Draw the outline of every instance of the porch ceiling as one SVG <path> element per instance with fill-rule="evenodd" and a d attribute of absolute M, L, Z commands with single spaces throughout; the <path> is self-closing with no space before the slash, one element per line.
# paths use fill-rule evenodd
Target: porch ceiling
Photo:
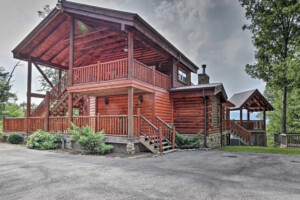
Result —
<path fill-rule="evenodd" d="M 96 21 L 89 18 L 78 15 L 72 14 L 75 20 L 74 57 L 74 66 L 76 67 L 83 66 L 95 63 L 99 61 L 103 62 L 125 58 L 127 57 L 127 52 L 123 50 L 128 46 L 127 44 L 127 33 L 121 30 L 120 24 L 99 20 Z M 48 17 L 53 19 L 49 21 L 45 27 L 40 30 L 38 34 L 25 45 L 22 45 L 13 50 L 14 57 L 23 60 L 28 60 L 30 56 L 33 62 L 46 66 L 67 70 L 69 65 L 69 49 L 70 42 L 69 38 L 71 17 L 65 13 L 61 12 L 53 11 Z M 147 43 L 143 41 L 141 34 L 136 34 L 136 37 L 134 41 L 134 58 L 148 65 L 156 64 L 163 61 L 167 62 L 170 59 L 166 53 L 157 51 L 157 50 Z"/>

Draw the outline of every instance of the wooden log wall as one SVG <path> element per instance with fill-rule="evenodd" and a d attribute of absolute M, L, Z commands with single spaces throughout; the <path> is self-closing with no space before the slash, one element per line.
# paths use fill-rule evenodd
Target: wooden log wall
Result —
<path fill-rule="evenodd" d="M 188 98 L 174 99 L 173 106 L 173 119 L 175 127 L 178 132 L 182 134 L 197 134 L 200 130 L 203 134 L 204 132 L 204 120 L 205 122 L 204 113 L 204 99 L 201 97 L 195 97 L 191 98 Z M 211 132 L 210 126 L 211 114 L 211 106 L 209 98 L 207 101 L 207 133 Z"/>
<path fill-rule="evenodd" d="M 100 116 L 107 115 L 127 115 L 128 113 L 128 95 L 119 95 L 121 96 L 116 96 L 98 97 L 97 100 L 97 112 Z M 133 108 L 133 112 L 135 116 L 137 113 L 137 108 L 141 108 L 141 115 L 142 115 L 146 118 L 152 121 L 153 107 L 153 94 L 135 94 L 134 97 Z M 143 100 L 140 104 L 139 102 L 139 96 L 143 96 Z M 109 104 L 105 105 L 105 101 L 106 97 L 108 99 L 108 103 Z"/>
<path fill-rule="evenodd" d="M 172 121 L 172 115 L 171 100 L 169 94 L 169 92 L 164 92 L 156 91 L 155 94 L 155 101 L 154 99 L 155 105 L 155 111 L 154 115 L 157 116 L 167 123 L 170 124 Z"/>

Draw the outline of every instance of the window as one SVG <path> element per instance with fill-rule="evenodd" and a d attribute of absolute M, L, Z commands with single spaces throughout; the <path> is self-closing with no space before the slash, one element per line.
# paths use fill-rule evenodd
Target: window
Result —
<path fill-rule="evenodd" d="M 187 76 L 186 72 L 180 69 L 178 69 L 178 80 L 184 83 L 187 83 Z"/>

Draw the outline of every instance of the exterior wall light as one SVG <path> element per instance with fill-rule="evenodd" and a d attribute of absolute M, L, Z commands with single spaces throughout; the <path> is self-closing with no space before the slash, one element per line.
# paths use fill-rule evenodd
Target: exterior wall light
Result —
<path fill-rule="evenodd" d="M 143 96 L 141 94 L 138 99 L 138 102 L 139 104 L 143 102 Z"/>
<path fill-rule="evenodd" d="M 106 105 L 108 105 L 109 101 L 108 97 L 107 99 L 106 97 L 104 103 Z"/>

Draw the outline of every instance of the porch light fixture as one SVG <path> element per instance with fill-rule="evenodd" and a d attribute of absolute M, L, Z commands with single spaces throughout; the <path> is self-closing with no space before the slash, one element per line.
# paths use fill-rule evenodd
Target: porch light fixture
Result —
<path fill-rule="evenodd" d="M 124 52 L 128 52 L 128 46 L 124 46 Z"/>
<path fill-rule="evenodd" d="M 106 105 L 108 105 L 109 101 L 108 97 L 107 99 L 106 97 L 104 103 Z"/>
<path fill-rule="evenodd" d="M 143 96 L 141 94 L 138 99 L 138 102 L 139 104 L 143 102 Z"/>

